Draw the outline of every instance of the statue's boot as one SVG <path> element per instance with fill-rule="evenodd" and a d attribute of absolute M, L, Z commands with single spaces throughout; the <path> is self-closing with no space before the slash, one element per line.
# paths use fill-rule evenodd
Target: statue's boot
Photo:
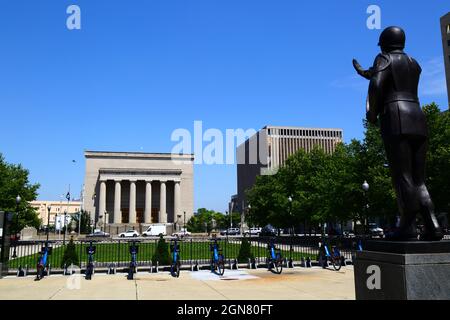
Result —
<path fill-rule="evenodd" d="M 434 210 L 429 206 L 425 206 L 421 208 L 421 211 L 424 222 L 425 228 L 425 232 L 422 236 L 421 239 L 425 241 L 439 241 L 443 239 L 444 235 L 441 229 L 434 213 Z"/>
<path fill-rule="evenodd" d="M 414 241 L 418 240 L 417 235 L 415 223 L 415 214 L 411 214 L 409 215 L 405 215 L 401 216 L 400 221 L 400 227 L 387 237 L 386 238 L 387 240 L 398 241 Z"/>

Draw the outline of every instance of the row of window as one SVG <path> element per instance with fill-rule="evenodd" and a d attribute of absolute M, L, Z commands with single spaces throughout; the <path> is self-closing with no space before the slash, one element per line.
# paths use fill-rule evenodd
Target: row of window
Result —
<path fill-rule="evenodd" d="M 342 132 L 338 131 L 323 130 L 295 129 L 268 129 L 268 135 L 275 134 L 275 135 L 294 136 L 298 136 L 319 137 L 323 137 L 342 138 Z"/>

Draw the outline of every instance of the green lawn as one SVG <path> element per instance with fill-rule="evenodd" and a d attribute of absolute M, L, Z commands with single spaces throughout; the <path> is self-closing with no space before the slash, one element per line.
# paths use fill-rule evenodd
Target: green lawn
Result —
<path fill-rule="evenodd" d="M 130 262 L 129 243 L 125 242 L 116 242 L 114 243 L 97 243 L 96 248 L 95 261 L 100 262 Z M 209 248 L 210 242 L 193 242 L 192 244 L 188 241 L 180 243 L 180 254 L 182 260 L 206 260 L 210 259 L 211 255 Z M 155 251 L 157 240 L 150 242 L 145 242 L 139 243 L 139 249 L 137 257 L 138 261 L 150 261 Z M 16 269 L 20 266 L 25 267 L 26 264 L 30 268 L 35 268 L 38 257 L 38 253 L 31 253 L 19 258 L 10 260 L 10 268 Z M 220 246 L 226 259 L 233 259 L 237 257 L 239 252 L 240 247 L 240 243 L 228 243 L 222 242 Z M 59 268 L 61 263 L 64 252 L 64 246 L 53 248 L 49 261 L 53 268 Z M 292 257 L 293 261 L 308 257 L 315 258 L 312 254 L 304 252 L 289 252 L 289 247 L 282 247 L 282 256 L 288 258 Z M 267 256 L 267 250 L 265 244 L 256 245 L 253 243 L 252 248 L 252 252 L 255 257 L 259 257 L 263 259 Z M 76 246 L 78 257 L 84 265 L 87 260 L 86 248 L 88 247 L 88 243 L 78 244 Z M 19 247 L 18 252 L 22 249 Z"/>

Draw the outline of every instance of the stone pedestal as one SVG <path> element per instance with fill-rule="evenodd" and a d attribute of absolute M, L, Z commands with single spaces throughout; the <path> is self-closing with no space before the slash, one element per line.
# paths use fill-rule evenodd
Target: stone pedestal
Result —
<path fill-rule="evenodd" d="M 354 267 L 356 300 L 433 300 L 450 299 L 450 241 L 430 242 L 403 242 L 377 241 L 368 241 L 361 252 L 357 252 Z"/>

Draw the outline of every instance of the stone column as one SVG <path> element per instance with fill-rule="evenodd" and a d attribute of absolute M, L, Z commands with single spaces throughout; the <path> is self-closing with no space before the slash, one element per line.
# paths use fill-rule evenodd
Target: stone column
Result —
<path fill-rule="evenodd" d="M 135 224 L 136 222 L 136 181 L 130 181 L 130 190 L 129 209 L 129 223 L 131 224 Z"/>
<path fill-rule="evenodd" d="M 147 181 L 146 184 L 145 203 L 144 222 L 144 223 L 149 224 L 147 223 L 152 223 L 152 188 L 151 181 Z"/>
<path fill-rule="evenodd" d="M 115 181 L 115 189 L 114 208 L 114 222 L 115 224 L 119 224 L 122 223 L 121 203 L 121 181 Z"/>
<path fill-rule="evenodd" d="M 104 221 L 107 221 L 105 220 L 106 202 L 106 181 L 100 181 L 99 204 L 99 210 L 98 214 L 100 217 L 100 215 L 104 216 Z"/>
<path fill-rule="evenodd" d="M 178 219 L 177 215 L 181 214 L 180 209 L 180 200 L 181 192 L 180 185 L 180 181 L 175 181 L 174 184 L 174 221 L 177 221 Z"/>
<path fill-rule="evenodd" d="M 160 184 L 160 206 L 159 219 L 159 223 L 167 223 L 166 201 L 166 181 L 161 181 Z"/>

